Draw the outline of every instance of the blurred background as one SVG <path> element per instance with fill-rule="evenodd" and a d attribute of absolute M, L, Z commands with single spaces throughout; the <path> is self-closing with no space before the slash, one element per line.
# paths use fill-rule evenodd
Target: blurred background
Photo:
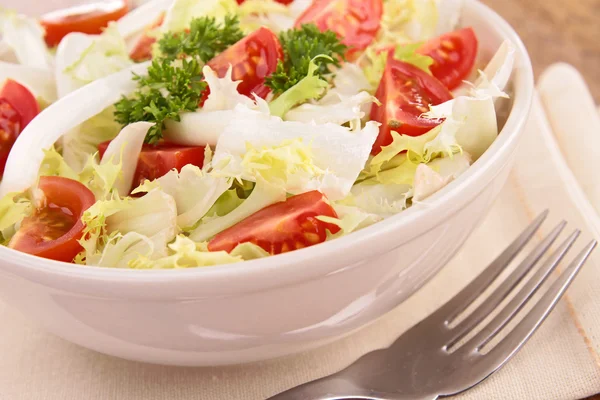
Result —
<path fill-rule="evenodd" d="M 548 65 L 560 61 L 565 61 L 572 64 L 581 71 L 590 87 L 597 103 L 600 103 L 600 0 L 481 0 L 507 19 L 516 29 L 523 39 L 529 51 L 537 74 L 541 73 Z"/>
<path fill-rule="evenodd" d="M 503 15 L 516 29 L 522 37 L 532 57 L 537 76 L 548 66 L 555 62 L 564 61 L 572 64 L 581 71 L 590 86 L 596 101 L 600 104 L 600 0 L 480 0 Z M 39 14 L 71 4 L 84 2 L 87 0 L 0 0 L 1 4 L 25 12 Z M 144 0 L 129 0 L 133 2 Z"/>

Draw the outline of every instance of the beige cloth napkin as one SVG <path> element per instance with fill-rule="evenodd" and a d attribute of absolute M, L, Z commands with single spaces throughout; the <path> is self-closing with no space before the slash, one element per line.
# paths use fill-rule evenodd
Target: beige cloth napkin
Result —
<path fill-rule="evenodd" d="M 387 316 L 356 334 L 332 345 L 305 354 L 252 365 L 221 368 L 173 368 L 140 364 L 104 356 L 68 343 L 44 332 L 10 308 L 0 303 L 0 399 L 35 400 L 125 399 L 130 400 L 262 399 L 295 385 L 342 369 L 367 351 L 387 346 L 400 334 L 440 306 L 470 281 L 543 209 L 552 209 L 551 220 L 544 228 L 549 232 L 554 222 L 564 218 L 585 232 L 576 249 L 592 237 L 600 238 L 600 218 L 594 209 L 600 207 L 600 194 L 595 176 L 600 167 L 600 119 L 591 97 L 578 73 L 569 66 L 559 65 L 551 68 L 541 79 L 538 98 L 510 180 L 488 216 L 455 259 L 423 289 Z M 556 310 L 523 350 L 503 369 L 483 384 L 460 397 L 467 399 L 577 399 L 600 392 L 600 298 L 597 294 L 600 286 L 600 251 L 597 251 Z M 545 109 L 550 113 L 550 120 L 546 118 Z"/>

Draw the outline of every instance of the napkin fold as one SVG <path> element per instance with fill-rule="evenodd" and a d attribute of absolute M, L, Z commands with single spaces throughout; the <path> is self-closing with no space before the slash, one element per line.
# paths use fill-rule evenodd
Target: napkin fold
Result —
<path fill-rule="evenodd" d="M 573 250 L 579 250 L 593 237 L 600 239 L 600 185 L 596 184 L 600 163 L 600 118 L 583 79 L 572 67 L 562 64 L 551 67 L 541 78 L 532 114 L 509 181 L 490 213 L 455 259 L 421 290 L 402 305 L 375 323 L 352 336 L 326 347 L 304 354 L 251 365 L 220 368 L 175 368 L 147 365 L 116 359 L 77 347 L 42 331 L 15 311 L 0 303 L 0 400 L 103 400 L 108 399 L 155 400 L 249 400 L 262 399 L 296 385 L 340 370 L 368 351 L 387 346 L 399 335 L 432 312 L 464 287 L 500 253 L 537 214 L 547 208 L 551 210 L 550 222 L 545 224 L 544 233 L 549 232 L 561 218 L 570 221 L 570 229 L 580 228 L 584 233 Z M 500 371 L 481 385 L 458 397 L 466 399 L 542 399 L 551 400 L 578 399 L 600 392 L 600 298 L 597 294 L 600 286 L 600 252 L 596 252 L 550 317 L 520 353 Z"/>

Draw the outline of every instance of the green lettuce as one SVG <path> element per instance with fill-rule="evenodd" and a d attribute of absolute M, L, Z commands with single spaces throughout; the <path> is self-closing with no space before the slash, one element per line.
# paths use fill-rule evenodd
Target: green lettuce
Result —
<path fill-rule="evenodd" d="M 35 210 L 30 199 L 22 193 L 9 193 L 0 200 L 0 231 L 3 244 L 7 244 L 8 242 L 16 232 L 17 228 L 23 219 L 31 214 Z"/>
<path fill-rule="evenodd" d="M 218 177 L 204 172 L 196 166 L 192 165 L 185 165 L 180 172 L 174 170 L 152 182 L 147 183 L 132 193 L 139 193 L 157 187 L 174 198 L 177 206 L 177 224 L 180 228 L 185 229 L 191 228 L 196 225 L 198 221 L 204 217 L 217 201 L 231 186 L 231 180 L 223 177 Z"/>
<path fill-rule="evenodd" d="M 283 93 L 269 105 L 270 110 L 272 115 L 277 117 L 284 118 L 287 112 L 296 106 L 311 100 L 317 99 L 323 95 L 328 86 L 328 82 L 320 78 L 318 74 L 319 66 L 315 63 L 313 58 L 309 65 L 308 75 L 295 85 Z M 317 56 L 315 59 L 322 57 L 329 59 L 331 58 L 327 56 Z"/>
<path fill-rule="evenodd" d="M 189 28 L 192 20 L 199 17 L 214 17 L 217 21 L 221 21 L 228 15 L 236 13 L 238 5 L 235 0 L 175 0 L 167 12 L 161 28 L 162 32 L 181 32 Z"/>
<path fill-rule="evenodd" d="M 220 252 L 209 252 L 204 243 L 196 243 L 185 236 L 179 235 L 174 242 L 168 245 L 168 255 L 164 257 L 156 259 L 152 259 L 145 256 L 141 256 L 128 262 L 129 267 L 133 269 L 178 269 L 204 267 L 236 263 L 243 261 L 242 256 L 234 256 L 222 251 Z"/>

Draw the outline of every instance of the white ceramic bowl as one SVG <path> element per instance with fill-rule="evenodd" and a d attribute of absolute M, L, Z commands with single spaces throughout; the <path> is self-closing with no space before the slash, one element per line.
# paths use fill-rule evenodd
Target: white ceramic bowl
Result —
<path fill-rule="evenodd" d="M 240 264 L 200 269 L 168 271 L 115 270 L 76 266 L 35 257 L 0 247 L 0 293 L 4 300 L 13 305 L 49 331 L 69 341 L 100 352 L 128 359 L 163 364 L 202 366 L 251 362 L 295 353 L 333 341 L 373 321 L 405 300 L 443 267 L 456 252 L 488 210 L 507 179 L 518 142 L 528 115 L 533 93 L 532 69 L 527 53 L 518 36 L 502 18 L 476 0 L 466 0 L 461 24 L 474 26 L 484 50 L 490 57 L 504 39 L 508 39 L 516 45 L 517 59 L 512 81 L 514 90 L 512 111 L 497 141 L 462 177 L 428 200 L 426 205 L 416 206 L 399 215 L 344 238 L 293 253 Z"/>

